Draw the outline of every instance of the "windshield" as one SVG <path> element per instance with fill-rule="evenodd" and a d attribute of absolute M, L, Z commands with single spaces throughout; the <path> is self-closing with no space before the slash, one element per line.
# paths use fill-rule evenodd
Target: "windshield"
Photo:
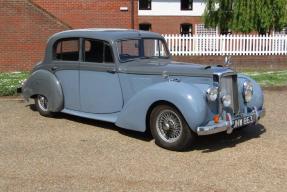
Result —
<path fill-rule="evenodd" d="M 130 61 L 137 59 L 161 58 L 168 58 L 169 54 L 168 50 L 167 50 L 165 42 L 161 39 L 149 39 L 145 38 L 147 39 L 137 39 L 121 40 L 117 42 L 117 46 L 119 57 L 121 62 L 125 62 Z"/>

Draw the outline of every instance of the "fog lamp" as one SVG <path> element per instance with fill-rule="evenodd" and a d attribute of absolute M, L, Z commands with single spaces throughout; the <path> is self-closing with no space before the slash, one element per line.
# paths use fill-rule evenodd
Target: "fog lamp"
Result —
<path fill-rule="evenodd" d="M 231 104 L 231 96 L 229 95 L 224 95 L 222 98 L 222 102 L 224 106 L 225 107 L 229 107 Z"/>

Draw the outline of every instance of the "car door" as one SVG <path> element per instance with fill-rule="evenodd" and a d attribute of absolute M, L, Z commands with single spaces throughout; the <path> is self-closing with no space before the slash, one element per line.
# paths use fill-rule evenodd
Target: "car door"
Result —
<path fill-rule="evenodd" d="M 123 100 L 122 95 L 118 74 L 116 72 L 116 68 L 112 51 L 112 49 L 109 43 L 101 40 L 91 39 L 82 39 L 83 51 L 82 61 L 80 63 L 80 97 L 81 111 L 85 112 L 94 113 L 112 113 L 119 112 L 122 108 L 123 104 Z"/>
<path fill-rule="evenodd" d="M 61 39 L 57 41 L 53 47 L 53 61 L 51 69 L 54 73 L 59 81 L 62 87 L 64 98 L 64 108 L 74 110 L 80 110 L 79 84 L 79 70 L 80 42 L 79 38 L 64 38 L 66 39 Z"/>

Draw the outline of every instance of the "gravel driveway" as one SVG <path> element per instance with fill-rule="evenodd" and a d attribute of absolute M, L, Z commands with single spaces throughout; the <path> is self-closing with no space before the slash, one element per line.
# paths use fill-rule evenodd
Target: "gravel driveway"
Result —
<path fill-rule="evenodd" d="M 220 192 L 229 191 L 287 191 L 287 91 L 265 91 L 267 114 L 260 124 L 252 128 L 235 131 L 232 135 L 220 134 L 210 136 L 200 137 L 193 148 L 186 152 L 174 152 L 165 150 L 156 146 L 149 135 L 123 130 L 111 124 L 79 118 L 63 114 L 54 119 L 41 117 L 34 109 L 34 105 L 24 103 L 20 101 L 1 98 L 0 103 L 0 191 L 57 191 L 61 192 L 96 191 L 186 191 Z"/>

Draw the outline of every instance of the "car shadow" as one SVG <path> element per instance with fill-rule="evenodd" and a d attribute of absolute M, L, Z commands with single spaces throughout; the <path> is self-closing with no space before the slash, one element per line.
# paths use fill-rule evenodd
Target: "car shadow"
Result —
<path fill-rule="evenodd" d="M 234 130 L 232 134 L 229 135 L 224 132 L 212 135 L 206 136 L 197 137 L 197 139 L 193 146 L 189 149 L 186 151 L 197 150 L 202 151 L 202 153 L 205 153 L 214 152 L 222 149 L 234 147 L 239 144 L 247 141 L 250 140 L 258 138 L 263 134 L 267 131 L 266 130 L 264 126 L 260 124 L 258 124 L 254 126 L 245 127 L 240 129 Z"/>
<path fill-rule="evenodd" d="M 116 131 L 125 136 L 131 137 L 137 139 L 148 142 L 152 140 L 153 139 L 150 132 L 149 131 L 143 132 L 134 131 L 121 128 L 112 123 L 102 121 L 90 119 L 76 116 L 63 113 L 58 113 L 52 118 L 59 119 L 66 119 L 70 121 L 72 121 L 83 124 L 94 126 L 98 128 L 108 129 L 111 130 Z M 37 111 L 35 104 L 30 104 L 26 106 L 29 106 L 32 111 Z"/>
<path fill-rule="evenodd" d="M 238 144 L 245 142 L 249 140 L 258 138 L 267 131 L 264 126 L 260 124 L 256 124 L 258 125 L 243 128 L 236 130 L 234 130 L 232 134 L 229 135 L 224 132 L 212 135 L 206 136 L 201 136 L 196 138 L 196 140 L 191 147 L 187 148 L 184 152 L 190 152 L 188 151 L 198 150 L 204 153 L 214 152 L 225 148 L 229 148 L 234 147 Z M 125 129 L 118 127 L 115 124 L 107 122 L 90 119 L 84 118 L 63 113 L 59 113 L 53 118 L 60 119 L 65 119 L 79 123 L 94 126 L 100 128 L 116 131 L 125 136 L 130 137 L 144 141 L 149 142 L 154 139 L 151 134 L 150 131 L 143 132 L 139 132 Z M 35 105 L 36 104 L 29 104 L 30 109 L 37 112 Z"/>

